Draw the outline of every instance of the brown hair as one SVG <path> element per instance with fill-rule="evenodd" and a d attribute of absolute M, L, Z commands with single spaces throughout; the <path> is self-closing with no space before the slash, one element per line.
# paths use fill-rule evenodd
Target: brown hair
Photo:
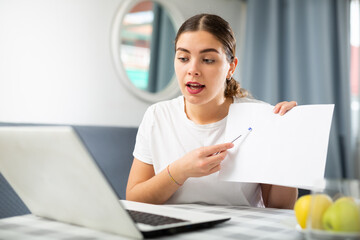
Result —
<path fill-rule="evenodd" d="M 202 30 L 207 32 L 211 34 L 215 37 L 222 43 L 228 62 L 230 63 L 234 60 L 235 56 L 236 41 L 232 30 L 228 22 L 219 16 L 211 14 L 199 14 L 192 17 L 185 21 L 179 29 L 176 36 L 175 41 L 175 47 L 181 34 L 185 32 L 198 31 Z M 231 97 L 235 96 L 240 97 L 245 97 L 249 95 L 247 90 L 241 88 L 239 83 L 232 77 L 230 79 L 226 79 L 226 85 L 224 93 L 225 97 Z"/>

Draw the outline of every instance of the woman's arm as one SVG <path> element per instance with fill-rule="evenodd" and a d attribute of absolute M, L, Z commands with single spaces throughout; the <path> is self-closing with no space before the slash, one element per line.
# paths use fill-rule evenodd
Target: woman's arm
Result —
<path fill-rule="evenodd" d="M 153 165 L 145 163 L 135 158 L 134 159 L 130 172 L 126 192 L 126 199 L 128 200 L 148 203 L 159 204 L 165 203 L 189 177 L 196 177 L 207 176 L 220 170 L 220 164 L 224 159 L 227 154 L 227 149 L 232 148 L 234 144 L 230 143 L 223 143 L 225 144 L 220 144 L 196 149 L 186 154 L 186 155 L 170 164 L 170 165 L 159 173 L 155 175 Z"/>
<path fill-rule="evenodd" d="M 163 171 L 157 175 L 155 175 L 153 165 L 147 164 L 135 158 L 134 158 L 132 166 L 130 172 L 126 192 L 126 199 L 129 200 L 148 203 L 161 204 L 171 197 L 171 196 L 180 186 L 174 183 L 170 177 L 169 177 L 167 172 Z"/>
<path fill-rule="evenodd" d="M 298 191 L 297 188 L 293 188 L 274 185 L 266 184 L 261 184 L 262 197 L 264 201 L 265 207 L 280 208 L 285 208 L 290 209 L 294 208 L 295 203 L 298 195 Z M 280 102 L 274 106 L 274 113 L 278 114 L 283 115 L 298 104 L 294 101 L 288 102 Z"/>
<path fill-rule="evenodd" d="M 275 185 L 265 184 L 261 184 L 262 195 L 264 203 L 266 207 L 280 208 L 291 209 L 293 208 L 298 196 L 298 192 L 297 188 L 293 188 Z M 275 114 L 283 115 L 294 107 L 297 106 L 297 102 L 293 101 L 289 102 L 285 101 L 279 103 L 275 105 L 274 110 L 273 110 Z"/>
<path fill-rule="evenodd" d="M 293 209 L 293 208 L 298 196 L 298 189 L 296 188 L 287 187 L 275 185 L 265 184 L 261 184 L 262 195 L 265 206 L 265 207 L 276 208 L 289 209 Z"/>

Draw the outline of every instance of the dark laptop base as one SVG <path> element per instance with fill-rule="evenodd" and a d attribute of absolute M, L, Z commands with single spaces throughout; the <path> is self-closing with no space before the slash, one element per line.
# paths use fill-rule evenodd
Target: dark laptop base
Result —
<path fill-rule="evenodd" d="M 228 219 L 223 219 L 218 221 L 208 222 L 199 223 L 186 226 L 182 226 L 169 229 L 158 230 L 147 232 L 141 232 L 145 239 L 146 238 L 153 238 L 167 235 L 167 236 L 185 232 L 193 231 L 195 230 L 213 227 L 214 225 L 230 220 L 230 218 L 226 218 Z"/>

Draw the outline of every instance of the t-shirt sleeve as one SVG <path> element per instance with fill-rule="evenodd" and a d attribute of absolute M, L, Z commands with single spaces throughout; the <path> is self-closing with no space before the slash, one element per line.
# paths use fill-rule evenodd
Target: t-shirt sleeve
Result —
<path fill-rule="evenodd" d="M 150 143 L 150 139 L 154 118 L 154 106 L 150 106 L 146 111 L 143 118 L 138 130 L 136 138 L 136 141 L 133 153 L 133 156 L 137 159 L 145 163 L 149 164 L 153 164 L 153 160 L 151 150 Z"/>

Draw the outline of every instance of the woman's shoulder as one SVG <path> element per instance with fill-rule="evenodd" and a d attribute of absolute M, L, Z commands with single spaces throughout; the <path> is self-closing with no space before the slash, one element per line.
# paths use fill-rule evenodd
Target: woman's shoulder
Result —
<path fill-rule="evenodd" d="M 181 105 L 182 96 L 170 100 L 162 101 L 153 104 L 148 107 L 143 117 L 141 124 L 142 125 L 146 128 L 151 128 L 156 125 L 159 125 L 166 124 L 174 119 L 172 118 L 178 119 L 179 114 L 177 109 L 182 109 L 177 105 Z"/>
<path fill-rule="evenodd" d="M 180 96 L 170 100 L 161 101 L 153 104 L 149 106 L 145 113 L 145 116 L 149 119 L 155 119 L 166 119 L 172 116 L 177 116 L 178 118 L 181 114 L 181 109 L 183 109 L 184 102 L 183 101 L 183 96 Z"/>
<path fill-rule="evenodd" d="M 183 96 L 179 96 L 173 99 L 161 101 L 153 104 L 149 106 L 148 111 L 156 112 L 161 111 L 171 111 L 175 109 L 181 108 L 181 105 L 183 105 Z"/>

